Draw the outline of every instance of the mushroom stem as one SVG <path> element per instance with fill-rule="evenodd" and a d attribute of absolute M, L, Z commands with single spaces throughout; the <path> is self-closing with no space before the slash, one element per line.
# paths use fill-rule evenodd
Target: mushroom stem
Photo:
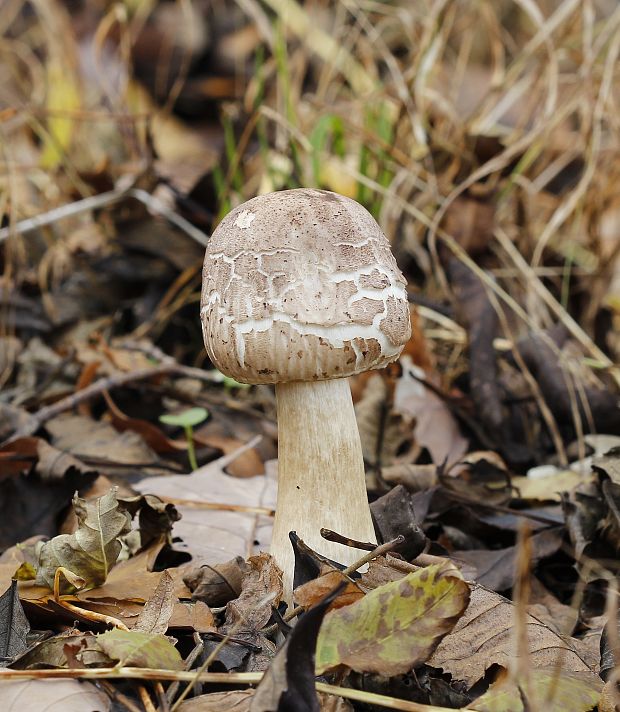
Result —
<path fill-rule="evenodd" d="M 355 540 L 374 543 L 376 539 L 367 497 L 362 450 L 348 379 L 342 378 L 322 381 L 278 383 L 276 387 L 278 428 L 278 493 L 271 552 L 284 574 L 284 596 L 290 602 L 294 572 L 294 555 L 288 532 L 293 530 L 311 547 L 322 554 L 347 566 L 362 556 L 360 550 L 323 539 L 320 534 L 321 527 L 326 527 Z"/>

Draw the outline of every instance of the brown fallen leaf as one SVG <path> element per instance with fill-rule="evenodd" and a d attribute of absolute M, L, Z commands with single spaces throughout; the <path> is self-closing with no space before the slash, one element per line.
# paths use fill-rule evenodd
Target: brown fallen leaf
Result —
<path fill-rule="evenodd" d="M 406 356 L 400 359 L 403 372 L 397 383 L 394 398 L 394 410 L 404 418 L 406 422 L 414 425 L 413 433 L 416 443 L 428 450 L 434 463 L 439 466 L 445 463 L 452 464 L 458 461 L 468 451 L 468 440 L 462 436 L 457 422 L 443 399 L 422 384 L 416 377 L 433 382 L 434 378 L 418 367 Z"/>
<path fill-rule="evenodd" d="M 429 665 L 442 669 L 455 679 L 464 682 L 470 687 L 483 677 L 487 669 L 495 664 L 507 668 L 514 656 L 513 634 L 514 618 L 514 606 L 510 601 L 496 593 L 474 583 L 469 606 L 451 633 L 444 638 L 428 661 Z M 590 668 L 568 639 L 563 638 L 536 619 L 528 615 L 527 622 L 530 662 L 533 668 L 551 668 L 558 666 L 569 672 L 591 672 Z"/>
<path fill-rule="evenodd" d="M 227 468 L 229 474 L 236 477 L 246 478 L 264 474 L 264 465 L 258 453 L 254 448 L 246 451 L 239 457 L 234 460 Z M 239 448 L 243 446 L 242 442 L 235 438 L 202 431 L 197 435 L 202 443 L 221 451 L 225 456 L 236 452 Z"/>
<path fill-rule="evenodd" d="M 201 695 L 185 701 L 178 707 L 178 712 L 224 712 L 250 712 L 250 707 L 255 690 L 250 689 L 243 690 L 219 692 Z"/>
<path fill-rule="evenodd" d="M 131 418 L 121 411 L 112 399 L 108 392 L 104 392 L 103 395 L 111 415 L 112 422 L 116 430 L 120 432 L 130 431 L 139 434 L 146 444 L 159 454 L 173 453 L 179 451 L 187 450 L 187 440 L 177 441 L 168 438 L 157 425 L 143 419 Z"/>
<path fill-rule="evenodd" d="M 542 583 L 536 576 L 531 576 L 530 581 L 530 597 L 528 605 L 528 612 L 556 632 L 571 635 L 578 619 L 578 611 L 571 606 L 561 603 Z M 592 664 L 591 660 L 587 659 L 588 664 Z"/>
<path fill-rule="evenodd" d="M 256 647 L 249 655 L 245 665 L 247 671 L 263 670 L 267 668 L 275 652 L 275 648 L 261 632 L 271 617 L 273 607 L 277 607 L 281 599 L 283 591 L 282 582 L 282 574 L 271 555 L 263 553 L 257 556 L 250 557 L 247 562 L 250 570 L 244 575 L 241 595 L 226 605 L 225 623 L 220 629 L 221 634 L 229 634 Z M 242 659 L 246 657 L 244 652 Z"/>
<path fill-rule="evenodd" d="M 495 591 L 503 591 L 512 587 L 515 583 L 516 571 L 516 564 L 519 548 L 516 544 L 507 548 L 495 550 L 479 549 L 452 552 L 451 557 L 460 567 L 464 577 L 468 580 L 475 580 L 478 584 Z M 532 567 L 542 559 L 550 556 L 558 551 L 562 544 L 563 527 L 544 530 L 532 536 L 531 540 L 532 552 Z"/>
<path fill-rule="evenodd" d="M 193 600 L 201 600 L 210 605 L 215 607 L 224 605 L 240 595 L 242 588 L 243 577 L 248 570 L 248 566 L 242 557 L 236 557 L 230 561 L 212 566 L 205 564 L 197 568 L 192 567 L 184 576 L 183 580 L 191 591 Z"/>
<path fill-rule="evenodd" d="M 296 604 L 302 606 L 307 609 L 315 605 L 324 598 L 340 584 L 345 582 L 346 586 L 330 604 L 328 611 L 335 610 L 351 604 L 363 597 L 364 593 L 356 583 L 350 581 L 338 571 L 331 571 L 298 587 L 294 591 L 293 595 Z"/>
<path fill-rule="evenodd" d="M 119 562 L 103 585 L 87 591 L 80 591 L 75 597 L 78 606 L 118 618 L 130 628 L 134 625 L 145 603 L 153 597 L 163 574 L 150 570 L 160 549 L 157 545 L 127 560 Z M 191 602 L 191 593 L 181 581 L 186 569 L 182 567 L 166 571 L 174 581 L 174 605 L 168 628 L 192 628 L 199 632 L 208 632 L 215 630 L 215 621 L 209 607 L 201 601 Z M 23 596 L 22 588 L 19 593 Z"/>
<path fill-rule="evenodd" d="M 363 574 L 359 583 L 361 588 L 365 591 L 369 591 L 391 582 L 400 580 L 409 574 L 421 568 L 389 554 L 385 556 L 380 556 L 374 559 L 369 563 L 368 570 Z M 440 559 L 441 562 L 448 562 L 448 559 Z"/>
<path fill-rule="evenodd" d="M 156 474 L 160 473 L 159 460 L 156 454 L 137 433 L 128 431 L 123 433 L 117 432 L 113 426 L 107 423 L 76 415 L 65 415 L 54 418 L 45 424 L 52 437 L 52 444 L 60 450 L 71 453 L 77 457 L 82 456 L 86 459 L 93 458 L 101 461 L 100 470 L 105 473 L 105 462 L 115 463 L 113 474 L 117 476 L 124 474 L 134 474 L 137 466 L 147 474 Z M 119 463 L 127 466 L 126 468 L 118 467 Z"/>
<path fill-rule="evenodd" d="M 169 626 L 169 622 L 172 616 L 176 599 L 174 595 L 174 580 L 166 570 L 161 575 L 159 582 L 155 590 L 142 609 L 133 629 L 148 633 L 165 634 Z"/>

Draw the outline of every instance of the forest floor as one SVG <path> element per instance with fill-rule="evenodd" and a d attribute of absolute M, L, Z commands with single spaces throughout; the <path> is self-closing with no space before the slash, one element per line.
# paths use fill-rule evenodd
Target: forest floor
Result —
<path fill-rule="evenodd" d="M 358 0 L 121 0 L 8 0 L 0 6 L 0 699 L 4 709 L 173 711 L 364 710 L 613 710 L 618 699 L 618 549 L 620 545 L 620 60 L 620 9 L 615 2 Z M 210 234 L 230 209 L 259 194 L 299 186 L 331 190 L 361 202 L 378 221 L 408 282 L 413 333 L 396 367 L 350 379 L 379 546 L 346 576 L 306 550 L 294 612 L 284 610 L 280 574 L 268 552 L 277 488 L 277 424 L 273 387 L 243 385 L 215 371 L 204 350 L 199 313 L 202 262 Z"/>

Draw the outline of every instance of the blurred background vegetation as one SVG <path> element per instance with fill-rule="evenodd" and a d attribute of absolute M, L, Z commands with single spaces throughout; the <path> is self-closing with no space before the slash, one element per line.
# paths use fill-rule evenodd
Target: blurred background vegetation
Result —
<path fill-rule="evenodd" d="M 478 317 L 458 265 L 477 277 L 495 314 L 490 330 L 494 350 L 513 359 L 542 410 L 554 389 L 536 393 L 536 365 L 514 349 L 519 340 L 541 334 L 570 386 L 567 404 L 571 435 L 620 427 L 605 409 L 605 429 L 583 395 L 589 387 L 609 394 L 617 388 L 620 347 L 620 176 L 619 115 L 620 6 L 611 0 L 171 0 L 4 0 L 0 5 L 0 205 L 2 250 L 0 379 L 8 387 L 17 387 L 20 354 L 34 336 L 64 354 L 80 339 L 148 338 L 180 361 L 193 365 L 205 364 L 198 315 L 202 240 L 232 206 L 262 192 L 311 185 L 343 193 L 362 202 L 380 222 L 409 281 L 419 335 L 424 331 L 426 354 L 447 392 L 454 386 L 467 390 L 467 343 L 475 342 Z M 23 221 L 43 213 L 50 220 L 35 229 Z M 86 211 L 78 201 L 103 194 L 104 198 Z"/>

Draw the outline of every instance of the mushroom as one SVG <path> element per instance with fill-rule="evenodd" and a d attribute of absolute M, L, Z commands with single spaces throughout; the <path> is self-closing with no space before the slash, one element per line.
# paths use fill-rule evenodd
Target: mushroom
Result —
<path fill-rule="evenodd" d="M 360 550 L 322 539 L 320 529 L 325 526 L 355 541 L 376 542 L 367 496 L 362 449 L 347 377 L 370 369 L 381 368 L 397 359 L 411 332 L 406 283 L 390 250 L 389 242 L 369 212 L 352 199 L 324 190 L 298 189 L 269 193 L 252 199 L 231 211 L 218 226 L 209 242 L 204 263 L 201 314 L 204 340 L 209 358 L 220 371 L 238 381 L 253 384 L 276 384 L 278 429 L 278 493 L 271 552 L 283 572 L 285 596 L 290 601 L 294 569 L 294 555 L 288 534 L 293 529 L 316 552 L 349 566 L 361 556 Z"/>

